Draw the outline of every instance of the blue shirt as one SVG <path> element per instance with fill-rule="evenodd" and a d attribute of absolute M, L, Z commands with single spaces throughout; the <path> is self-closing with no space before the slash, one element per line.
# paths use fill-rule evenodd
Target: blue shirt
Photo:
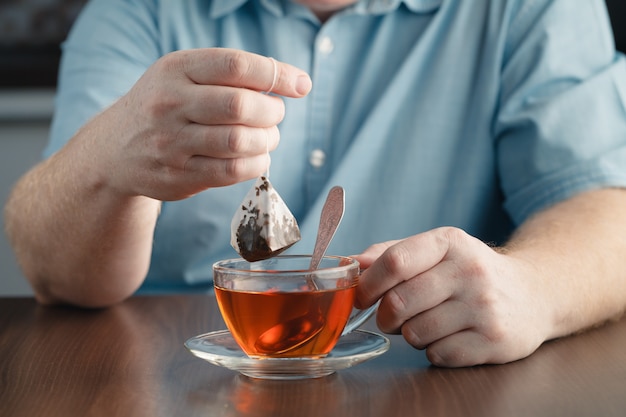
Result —
<path fill-rule="evenodd" d="M 304 99 L 286 99 L 286 117 L 280 126 L 281 144 L 272 154 L 271 181 L 299 222 L 303 240 L 292 247 L 290 253 L 309 253 L 313 249 L 322 203 L 330 186 L 341 185 L 346 189 L 346 213 L 328 253 L 355 254 L 376 242 L 402 238 L 439 226 L 454 225 L 487 242 L 503 243 L 517 225 L 539 210 L 582 191 L 600 187 L 626 185 L 626 69 L 624 58 L 615 52 L 608 18 L 603 0 L 403 0 L 362 0 L 321 24 L 311 12 L 296 3 L 276 0 L 134 0 L 94 0 L 85 8 L 64 46 L 55 117 L 46 156 L 59 149 L 85 121 L 124 94 L 154 61 L 170 51 L 202 47 L 226 47 L 247 50 L 288 62 L 311 73 L 313 91 Z M 170 291 L 211 288 L 211 264 L 218 259 L 238 256 L 230 246 L 230 220 L 253 182 L 207 191 L 183 201 L 164 203 L 155 232 L 152 264 L 142 291 Z"/>

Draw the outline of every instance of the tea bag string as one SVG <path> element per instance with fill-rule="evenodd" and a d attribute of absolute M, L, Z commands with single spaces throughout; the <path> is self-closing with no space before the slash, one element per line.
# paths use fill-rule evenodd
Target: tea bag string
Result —
<path fill-rule="evenodd" d="M 269 60 L 272 62 L 273 66 L 273 76 L 272 83 L 269 89 L 264 92 L 264 94 L 268 95 L 272 92 L 276 85 L 277 79 L 278 74 L 277 63 L 275 59 L 269 56 Z"/>
<path fill-rule="evenodd" d="M 266 152 L 268 159 L 267 167 L 266 169 L 265 176 L 269 181 L 270 174 L 270 170 L 271 160 L 269 154 L 269 140 L 266 136 Z"/>
<path fill-rule="evenodd" d="M 269 58 L 273 65 L 273 74 L 272 83 L 270 87 L 264 94 L 269 95 L 275 87 L 277 80 L 277 63 L 275 59 L 271 57 Z M 269 155 L 269 139 L 270 138 L 266 137 L 266 153 L 268 157 L 268 163 L 265 176 L 268 180 L 270 176 L 270 169 L 271 161 Z"/>

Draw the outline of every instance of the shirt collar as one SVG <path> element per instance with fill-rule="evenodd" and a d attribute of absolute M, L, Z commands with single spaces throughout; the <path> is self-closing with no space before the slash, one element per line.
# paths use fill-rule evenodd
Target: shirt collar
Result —
<path fill-rule="evenodd" d="M 394 10 L 402 4 L 405 4 L 408 9 L 415 13 L 421 13 L 430 12 L 438 8 L 443 0 L 362 0 L 353 6 L 356 11 L 372 13 L 373 14 L 381 14 Z M 210 8 L 210 17 L 215 18 L 222 17 L 232 12 L 251 0 L 212 0 Z M 269 10 L 278 16 L 283 16 L 285 12 L 284 2 L 289 0 L 261 0 L 261 3 Z"/>
<path fill-rule="evenodd" d="M 438 8 L 443 0 L 371 0 L 367 1 L 359 1 L 355 6 L 356 10 L 361 10 L 368 13 L 375 14 L 382 14 L 390 12 L 396 9 L 403 4 L 407 7 L 407 9 L 415 13 L 423 13 L 430 12 Z"/>

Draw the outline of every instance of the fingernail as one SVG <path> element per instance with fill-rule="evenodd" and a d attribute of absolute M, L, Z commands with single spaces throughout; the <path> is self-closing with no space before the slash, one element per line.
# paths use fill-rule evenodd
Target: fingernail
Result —
<path fill-rule="evenodd" d="M 301 95 L 307 95 L 310 90 L 312 86 L 312 82 L 309 76 L 307 75 L 300 75 L 297 80 L 296 85 L 296 92 Z"/>

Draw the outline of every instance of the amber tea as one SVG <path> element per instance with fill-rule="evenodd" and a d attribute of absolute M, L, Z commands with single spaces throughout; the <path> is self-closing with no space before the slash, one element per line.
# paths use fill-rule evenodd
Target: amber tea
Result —
<path fill-rule="evenodd" d="M 326 290 L 313 290 L 284 292 L 271 290 L 263 292 L 237 291 L 216 287 L 216 296 L 224 319 L 234 338 L 248 356 L 287 357 L 320 357 L 329 353 L 342 333 L 352 311 L 355 295 L 356 284 L 349 287 Z"/>
<path fill-rule="evenodd" d="M 318 358 L 326 356 L 333 348 L 341 336 L 357 328 L 375 311 L 375 305 L 363 311 L 353 308 L 360 271 L 358 261 L 349 257 L 333 256 L 324 256 L 316 269 L 310 270 L 311 255 L 280 255 L 269 259 L 251 262 L 243 259 L 234 259 L 217 262 L 213 266 L 216 297 L 223 317 L 232 336 L 246 354 L 254 358 L 301 358 Z"/>

